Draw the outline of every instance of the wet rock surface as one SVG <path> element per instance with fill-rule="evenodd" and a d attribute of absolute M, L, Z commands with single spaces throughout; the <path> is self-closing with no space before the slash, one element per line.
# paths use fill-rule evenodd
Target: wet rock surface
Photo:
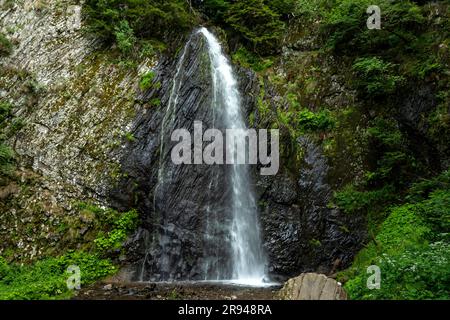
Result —
<path fill-rule="evenodd" d="M 261 192 L 260 200 L 261 208 L 261 216 L 266 248 L 270 258 L 270 271 L 275 275 L 279 275 L 283 280 L 287 276 L 293 276 L 305 271 L 315 271 L 319 270 L 324 273 L 331 274 L 340 268 L 351 263 L 355 251 L 365 234 L 359 231 L 363 220 L 347 216 L 329 205 L 334 194 L 327 181 L 329 168 L 327 161 L 320 148 L 311 140 L 305 137 L 299 139 L 298 143 L 304 150 L 304 163 L 296 175 L 288 174 L 262 179 L 258 181 Z"/>
<path fill-rule="evenodd" d="M 165 283 L 137 283 L 107 284 L 101 283 L 84 288 L 77 293 L 73 300 L 89 300 L 93 299 L 98 300 L 270 300 L 275 298 L 278 291 L 279 287 L 275 287 L 257 288 L 223 284 L 203 283 L 187 283 L 179 282 L 175 284 Z"/>

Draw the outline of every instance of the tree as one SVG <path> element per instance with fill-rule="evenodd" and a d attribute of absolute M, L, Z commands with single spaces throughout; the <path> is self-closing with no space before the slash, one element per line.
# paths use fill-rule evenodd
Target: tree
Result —
<path fill-rule="evenodd" d="M 263 0 L 242 0 L 232 4 L 228 12 L 226 20 L 227 23 L 252 46 L 253 50 L 263 55 L 272 53 L 278 49 L 279 41 L 282 35 L 285 25 L 280 19 L 280 15 L 271 10 L 265 3 Z"/>

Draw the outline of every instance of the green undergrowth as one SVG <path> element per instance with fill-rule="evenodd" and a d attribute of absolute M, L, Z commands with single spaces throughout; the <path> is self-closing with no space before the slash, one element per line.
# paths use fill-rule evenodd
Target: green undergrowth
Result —
<path fill-rule="evenodd" d="M 109 208 L 103 208 L 86 203 L 78 203 L 77 206 L 80 214 L 85 217 L 89 216 L 96 220 L 98 233 L 90 249 L 82 250 L 69 250 L 65 253 L 56 257 L 48 257 L 37 261 L 31 264 L 8 263 L 4 258 L 0 257 L 0 299 L 18 299 L 22 300 L 49 299 L 67 299 L 73 296 L 74 291 L 68 287 L 67 282 L 75 275 L 68 270 L 68 266 L 77 266 L 80 271 L 80 285 L 84 286 L 114 274 L 118 269 L 117 256 L 121 251 L 122 245 L 128 235 L 137 227 L 138 213 L 134 210 L 122 213 Z"/>
<path fill-rule="evenodd" d="M 410 189 L 407 203 L 389 208 L 386 220 L 380 226 L 376 235 L 356 257 L 352 266 L 339 275 L 340 280 L 345 282 L 345 288 L 352 299 L 450 299 L 450 197 L 449 170 L 438 177 L 433 179 L 419 182 Z M 368 289 L 367 282 L 371 274 L 366 272 L 369 265 L 377 265 L 381 271 L 381 284 L 380 289 Z"/>
<path fill-rule="evenodd" d="M 117 271 L 117 267 L 108 259 L 101 258 L 95 254 L 78 251 L 73 251 L 58 257 L 41 260 L 31 265 L 8 264 L 4 259 L 0 257 L 0 300 L 6 300 L 67 299 L 71 297 L 74 292 L 67 287 L 67 282 L 73 274 L 68 271 L 68 267 L 74 265 L 80 267 L 80 281 L 82 286 L 95 282 L 95 281 L 110 275 Z"/>

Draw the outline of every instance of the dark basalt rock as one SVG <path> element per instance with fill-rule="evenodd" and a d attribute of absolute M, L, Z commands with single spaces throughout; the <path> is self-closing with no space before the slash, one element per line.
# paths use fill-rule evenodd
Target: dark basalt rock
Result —
<path fill-rule="evenodd" d="M 329 206 L 332 196 L 332 191 L 327 181 L 327 177 L 329 168 L 327 162 L 320 149 L 310 140 L 306 138 L 300 138 L 298 142 L 305 151 L 304 164 L 296 176 L 282 174 L 274 177 L 264 178 L 259 181 L 260 187 L 261 218 L 263 226 L 266 249 L 270 258 L 270 270 L 275 277 L 283 278 L 307 271 L 318 271 L 329 274 L 351 263 L 353 257 L 365 235 L 359 231 L 364 221 L 357 217 L 350 217 Z"/>

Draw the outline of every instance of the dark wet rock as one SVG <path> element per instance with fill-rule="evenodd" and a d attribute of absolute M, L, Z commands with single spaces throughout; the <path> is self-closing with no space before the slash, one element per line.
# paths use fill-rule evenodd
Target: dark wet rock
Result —
<path fill-rule="evenodd" d="M 111 196 L 118 205 L 124 208 L 136 205 L 143 214 L 144 221 L 142 227 L 128 244 L 130 260 L 136 269 L 136 279 L 159 280 L 180 279 L 204 279 L 208 272 L 214 271 L 219 263 L 226 272 L 230 272 L 227 245 L 222 245 L 227 236 L 221 226 L 226 225 L 229 218 L 230 192 L 224 166 L 192 165 L 173 165 L 169 154 L 174 143 L 170 141 L 170 135 L 176 129 L 183 128 L 192 133 L 194 120 L 202 121 L 205 129 L 213 127 L 214 116 L 219 117 L 210 104 L 212 95 L 210 62 L 205 41 L 201 35 L 193 33 L 185 49 L 185 57 L 181 62 L 181 71 L 176 83 L 179 88 L 179 104 L 168 107 L 178 65 L 178 60 L 183 52 L 175 59 L 162 60 L 155 70 L 157 74 L 155 81 L 161 83 L 160 88 L 144 93 L 141 98 L 144 103 L 157 96 L 161 99 L 161 106 L 154 110 L 143 110 L 137 118 L 132 131 L 137 141 L 128 145 L 128 151 L 122 162 L 122 167 L 127 176 Z M 209 237 L 205 237 L 208 213 L 216 215 L 220 223 L 209 232 Z M 211 256 L 208 251 L 214 251 L 220 260 L 211 262 L 209 270 L 204 269 L 205 264 L 204 257 Z"/>
<path fill-rule="evenodd" d="M 287 175 L 281 175 L 274 177 L 260 179 L 260 191 L 266 189 L 261 193 L 260 200 L 261 216 L 266 247 L 270 260 L 270 270 L 276 278 L 291 276 L 307 271 L 318 271 L 329 274 L 350 264 L 365 235 L 363 229 L 364 221 L 359 217 L 348 217 L 335 208 L 328 206 L 332 199 L 333 192 L 327 181 L 329 166 L 320 148 L 311 140 L 307 138 L 300 138 L 298 143 L 304 150 L 304 163 L 297 175 L 296 180 Z"/>
<path fill-rule="evenodd" d="M 397 98 L 396 105 L 398 106 L 394 114 L 400 125 L 400 129 L 410 137 L 409 141 L 414 141 L 408 147 L 413 151 L 415 156 L 423 161 L 432 171 L 439 172 L 442 166 L 442 162 L 447 163 L 449 158 L 448 146 L 440 146 L 429 140 L 429 124 L 426 120 L 429 113 L 436 108 L 437 102 L 435 92 L 431 86 L 418 86 L 415 84 L 411 84 L 411 90 L 404 90 L 404 93 Z"/>

